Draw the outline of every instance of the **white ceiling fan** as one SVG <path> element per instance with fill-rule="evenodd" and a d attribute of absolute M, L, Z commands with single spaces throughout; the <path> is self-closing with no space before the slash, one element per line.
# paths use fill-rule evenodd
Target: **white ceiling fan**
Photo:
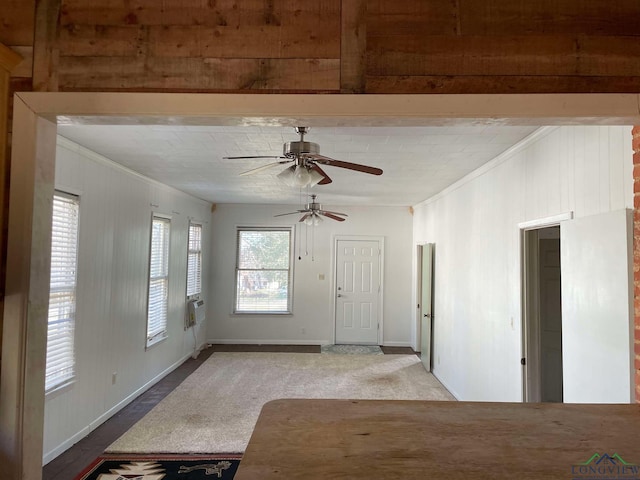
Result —
<path fill-rule="evenodd" d="M 379 168 L 333 159 L 320 154 L 320 146 L 316 143 L 304 141 L 304 136 L 309 131 L 309 127 L 296 127 L 295 131 L 301 136 L 299 141 L 286 142 L 283 146 L 283 156 L 245 156 L 223 157 L 225 159 L 246 159 L 271 158 L 282 159 L 244 172 L 240 176 L 255 174 L 278 165 L 293 163 L 278 175 L 281 180 L 292 186 L 300 187 L 330 184 L 332 180 L 319 165 L 332 166 L 374 175 L 380 175 L 384 172 Z"/>

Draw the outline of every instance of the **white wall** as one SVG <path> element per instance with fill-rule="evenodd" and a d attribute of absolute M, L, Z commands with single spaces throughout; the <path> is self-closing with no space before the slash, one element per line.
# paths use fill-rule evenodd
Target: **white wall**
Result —
<path fill-rule="evenodd" d="M 414 244 L 435 242 L 434 343 L 434 373 L 456 397 L 462 400 L 520 401 L 522 397 L 521 348 L 521 301 L 519 223 L 573 211 L 575 218 L 633 207 L 633 191 L 631 127 L 583 126 L 540 129 L 519 146 L 504 154 L 438 195 L 416 206 L 414 218 Z"/>
<path fill-rule="evenodd" d="M 56 158 L 56 189 L 80 195 L 80 225 L 76 325 L 76 378 L 74 384 L 45 396 L 44 459 L 46 463 L 86 435 L 156 381 L 180 364 L 205 342 L 205 324 L 196 325 L 195 329 L 184 330 L 187 246 L 187 232 L 189 217 L 203 221 L 203 247 L 210 242 L 209 214 L 210 204 L 130 172 L 87 150 L 59 137 Z M 171 228 L 168 329 L 168 339 L 145 351 L 149 245 L 152 211 L 172 215 Z M 203 297 L 208 304 L 208 249 L 203 248 Z M 111 382 L 113 373 L 117 374 L 116 383 Z"/>
<path fill-rule="evenodd" d="M 299 215 L 273 218 L 277 214 L 293 211 L 300 205 L 218 205 L 210 217 L 214 238 L 211 253 L 212 262 L 211 297 L 214 310 L 208 321 L 207 337 L 211 343 L 241 343 L 318 344 L 333 343 L 333 272 L 332 255 L 335 235 L 359 235 L 384 236 L 385 242 L 383 332 L 383 340 L 386 345 L 411 346 L 414 313 L 411 307 L 411 260 L 412 218 L 407 207 L 351 207 L 324 205 L 326 209 L 349 214 L 345 223 L 326 219 L 315 231 L 314 262 L 309 254 L 298 261 L 298 241 L 302 239 L 304 253 L 304 228 L 295 230 L 300 235 L 296 239 L 296 258 L 294 266 L 293 315 L 233 315 L 235 275 L 236 226 L 288 226 L 298 223 Z M 321 273 L 325 279 L 319 280 Z M 311 240 L 309 236 L 309 252 Z"/>

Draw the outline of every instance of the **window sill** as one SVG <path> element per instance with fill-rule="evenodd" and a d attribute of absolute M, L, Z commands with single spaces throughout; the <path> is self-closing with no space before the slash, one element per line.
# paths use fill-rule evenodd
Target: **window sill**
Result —
<path fill-rule="evenodd" d="M 144 349 L 148 349 L 159 343 L 160 343 L 168 338 L 168 336 L 165 332 L 164 334 L 154 337 L 153 339 L 147 340 L 146 348 Z"/>
<path fill-rule="evenodd" d="M 75 377 L 72 377 L 57 385 L 45 391 L 45 397 L 50 397 L 56 396 L 56 394 L 60 393 L 66 390 L 70 387 L 75 383 Z"/>
<path fill-rule="evenodd" d="M 234 311 L 231 315 L 238 316 L 257 316 L 255 315 L 264 316 L 290 316 L 294 313 L 290 311 L 285 311 L 277 312 L 271 311 L 267 312 L 263 311 Z"/>

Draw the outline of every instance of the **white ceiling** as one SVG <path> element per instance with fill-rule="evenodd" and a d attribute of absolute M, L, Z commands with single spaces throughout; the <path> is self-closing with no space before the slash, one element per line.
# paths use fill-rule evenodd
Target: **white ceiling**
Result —
<path fill-rule="evenodd" d="M 279 166 L 248 176 L 238 176 L 243 172 L 276 160 L 270 159 L 230 160 L 221 158 L 227 156 L 281 155 L 284 142 L 300 140 L 292 127 L 236 126 L 133 125 L 92 125 L 73 124 L 57 126 L 59 134 L 134 171 L 212 203 L 249 203 L 300 204 L 300 190 L 283 185 L 275 176 L 286 167 Z M 533 126 L 485 126 L 414 127 L 313 127 L 304 139 L 320 144 L 321 154 L 335 159 L 378 167 L 385 171 L 380 177 L 329 166 L 322 167 L 333 180 L 332 184 L 314 187 L 308 192 L 318 194 L 318 201 L 328 205 L 372 205 L 405 206 L 414 205 L 434 195 L 519 142 L 539 127 Z"/>

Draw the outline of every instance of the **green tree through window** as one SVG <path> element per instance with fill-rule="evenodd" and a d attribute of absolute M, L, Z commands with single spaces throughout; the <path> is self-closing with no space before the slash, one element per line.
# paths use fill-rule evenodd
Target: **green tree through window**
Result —
<path fill-rule="evenodd" d="M 291 271 L 291 228 L 267 229 L 260 229 L 240 228 L 238 231 L 236 281 L 236 293 L 235 312 L 240 313 L 289 313 L 291 309 L 291 293 L 290 289 Z"/>

